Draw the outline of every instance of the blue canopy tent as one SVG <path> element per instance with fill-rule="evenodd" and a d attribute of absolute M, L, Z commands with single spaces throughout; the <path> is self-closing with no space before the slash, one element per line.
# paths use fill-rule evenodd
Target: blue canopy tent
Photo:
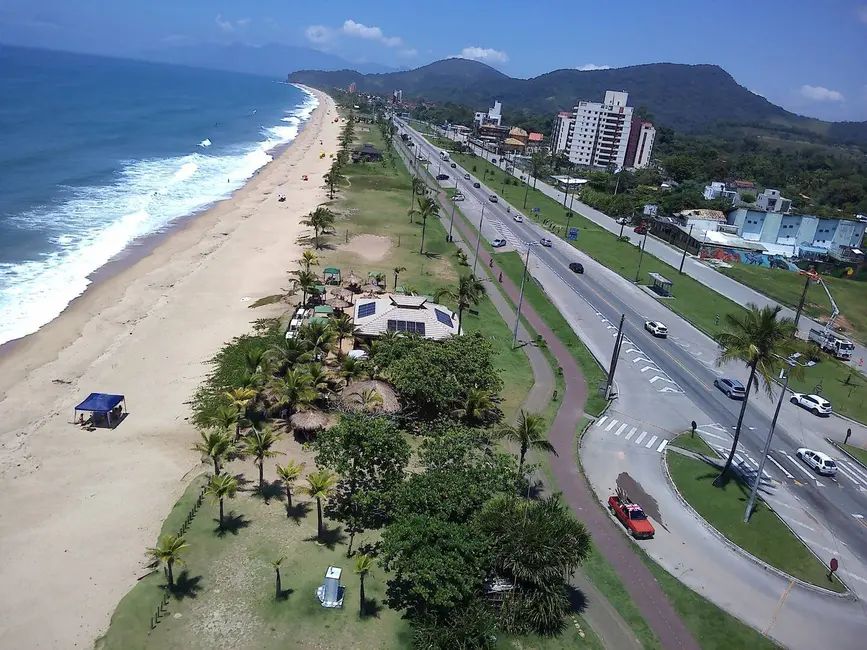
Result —
<path fill-rule="evenodd" d="M 95 426 L 105 426 L 109 428 L 113 428 L 122 421 L 126 413 L 125 396 L 121 395 L 98 393 L 91 393 L 87 398 L 75 407 L 75 423 L 84 425 L 89 422 L 84 420 L 84 412 L 91 413 L 89 423 Z"/>

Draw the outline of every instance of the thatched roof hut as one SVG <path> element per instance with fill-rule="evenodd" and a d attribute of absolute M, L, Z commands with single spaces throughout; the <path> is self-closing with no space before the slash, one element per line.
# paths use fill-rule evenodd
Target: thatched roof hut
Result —
<path fill-rule="evenodd" d="M 356 293 L 346 287 L 340 287 L 342 288 L 337 288 L 332 291 L 332 296 L 350 300 Z"/>
<path fill-rule="evenodd" d="M 335 309 L 340 310 L 346 309 L 353 306 L 353 303 L 349 302 L 338 296 L 335 296 L 327 300 L 325 304 Z"/>
<path fill-rule="evenodd" d="M 398 412 L 402 409 L 397 393 L 391 385 L 383 381 L 375 380 L 366 380 L 352 383 L 343 390 L 340 397 L 341 406 L 345 409 L 351 411 L 360 411 L 361 407 L 356 396 L 360 396 L 365 390 L 373 390 L 378 394 L 382 401 L 377 406 L 377 411 L 387 413 L 394 413 Z"/>
<path fill-rule="evenodd" d="M 307 434 L 329 428 L 334 425 L 328 415 L 320 411 L 311 410 L 294 413 L 288 420 L 293 430 L 302 434 Z"/>
<path fill-rule="evenodd" d="M 344 279 L 345 284 L 349 286 L 358 286 L 361 284 L 362 280 L 351 271 Z"/>

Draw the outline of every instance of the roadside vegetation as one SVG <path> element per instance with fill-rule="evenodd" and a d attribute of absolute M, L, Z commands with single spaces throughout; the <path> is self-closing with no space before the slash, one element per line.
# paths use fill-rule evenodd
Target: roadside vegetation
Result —
<path fill-rule="evenodd" d="M 717 456 L 713 449 L 704 441 L 698 433 L 694 434 L 688 430 L 683 432 L 676 437 L 669 443 L 668 447 L 676 447 L 712 458 L 716 458 Z"/>

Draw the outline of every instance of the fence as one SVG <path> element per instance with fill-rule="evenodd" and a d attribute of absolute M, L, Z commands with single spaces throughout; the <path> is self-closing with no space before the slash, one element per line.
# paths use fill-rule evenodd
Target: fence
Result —
<path fill-rule="evenodd" d="M 204 485 L 200 488 L 200 493 L 176 535 L 178 537 L 184 536 L 197 513 L 204 500 L 205 492 L 208 486 Z M 150 634 L 168 613 L 167 608 L 169 601 L 169 590 L 167 589 L 163 592 L 163 597 L 155 612 L 150 618 L 150 624 L 148 634 Z M 164 568 L 164 572 L 167 578 L 167 569 Z"/>

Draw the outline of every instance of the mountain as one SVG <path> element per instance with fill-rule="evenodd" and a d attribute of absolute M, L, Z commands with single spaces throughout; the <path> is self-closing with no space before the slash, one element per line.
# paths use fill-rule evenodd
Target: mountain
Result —
<path fill-rule="evenodd" d="M 156 62 L 262 75 L 284 79 L 288 72 L 307 69 L 328 70 L 339 70 L 353 67 L 361 73 L 387 73 L 395 69 L 377 64 L 354 64 L 338 56 L 305 47 L 291 46 L 271 43 L 259 47 L 237 43 L 227 44 L 205 44 L 179 46 L 141 52 L 136 58 Z"/>
<path fill-rule="evenodd" d="M 445 59 L 410 71 L 397 71 L 384 74 L 365 74 L 349 69 L 330 72 L 310 70 L 297 71 L 289 75 L 289 80 L 321 88 L 344 87 L 354 80 L 359 91 L 380 94 L 402 89 L 404 98 L 421 98 L 435 102 L 451 102 L 473 106 L 477 110 L 487 109 L 495 99 L 502 101 L 506 110 L 524 110 L 549 115 L 572 108 L 579 100 L 602 101 L 606 90 L 624 90 L 629 92 L 631 106 L 647 108 L 655 123 L 683 132 L 716 130 L 755 129 L 838 143 L 867 144 L 867 122 L 832 123 L 797 115 L 775 105 L 738 84 L 732 76 L 719 66 L 658 63 L 603 70 L 585 71 L 561 69 L 529 79 L 512 78 L 482 63 L 461 59 Z"/>

